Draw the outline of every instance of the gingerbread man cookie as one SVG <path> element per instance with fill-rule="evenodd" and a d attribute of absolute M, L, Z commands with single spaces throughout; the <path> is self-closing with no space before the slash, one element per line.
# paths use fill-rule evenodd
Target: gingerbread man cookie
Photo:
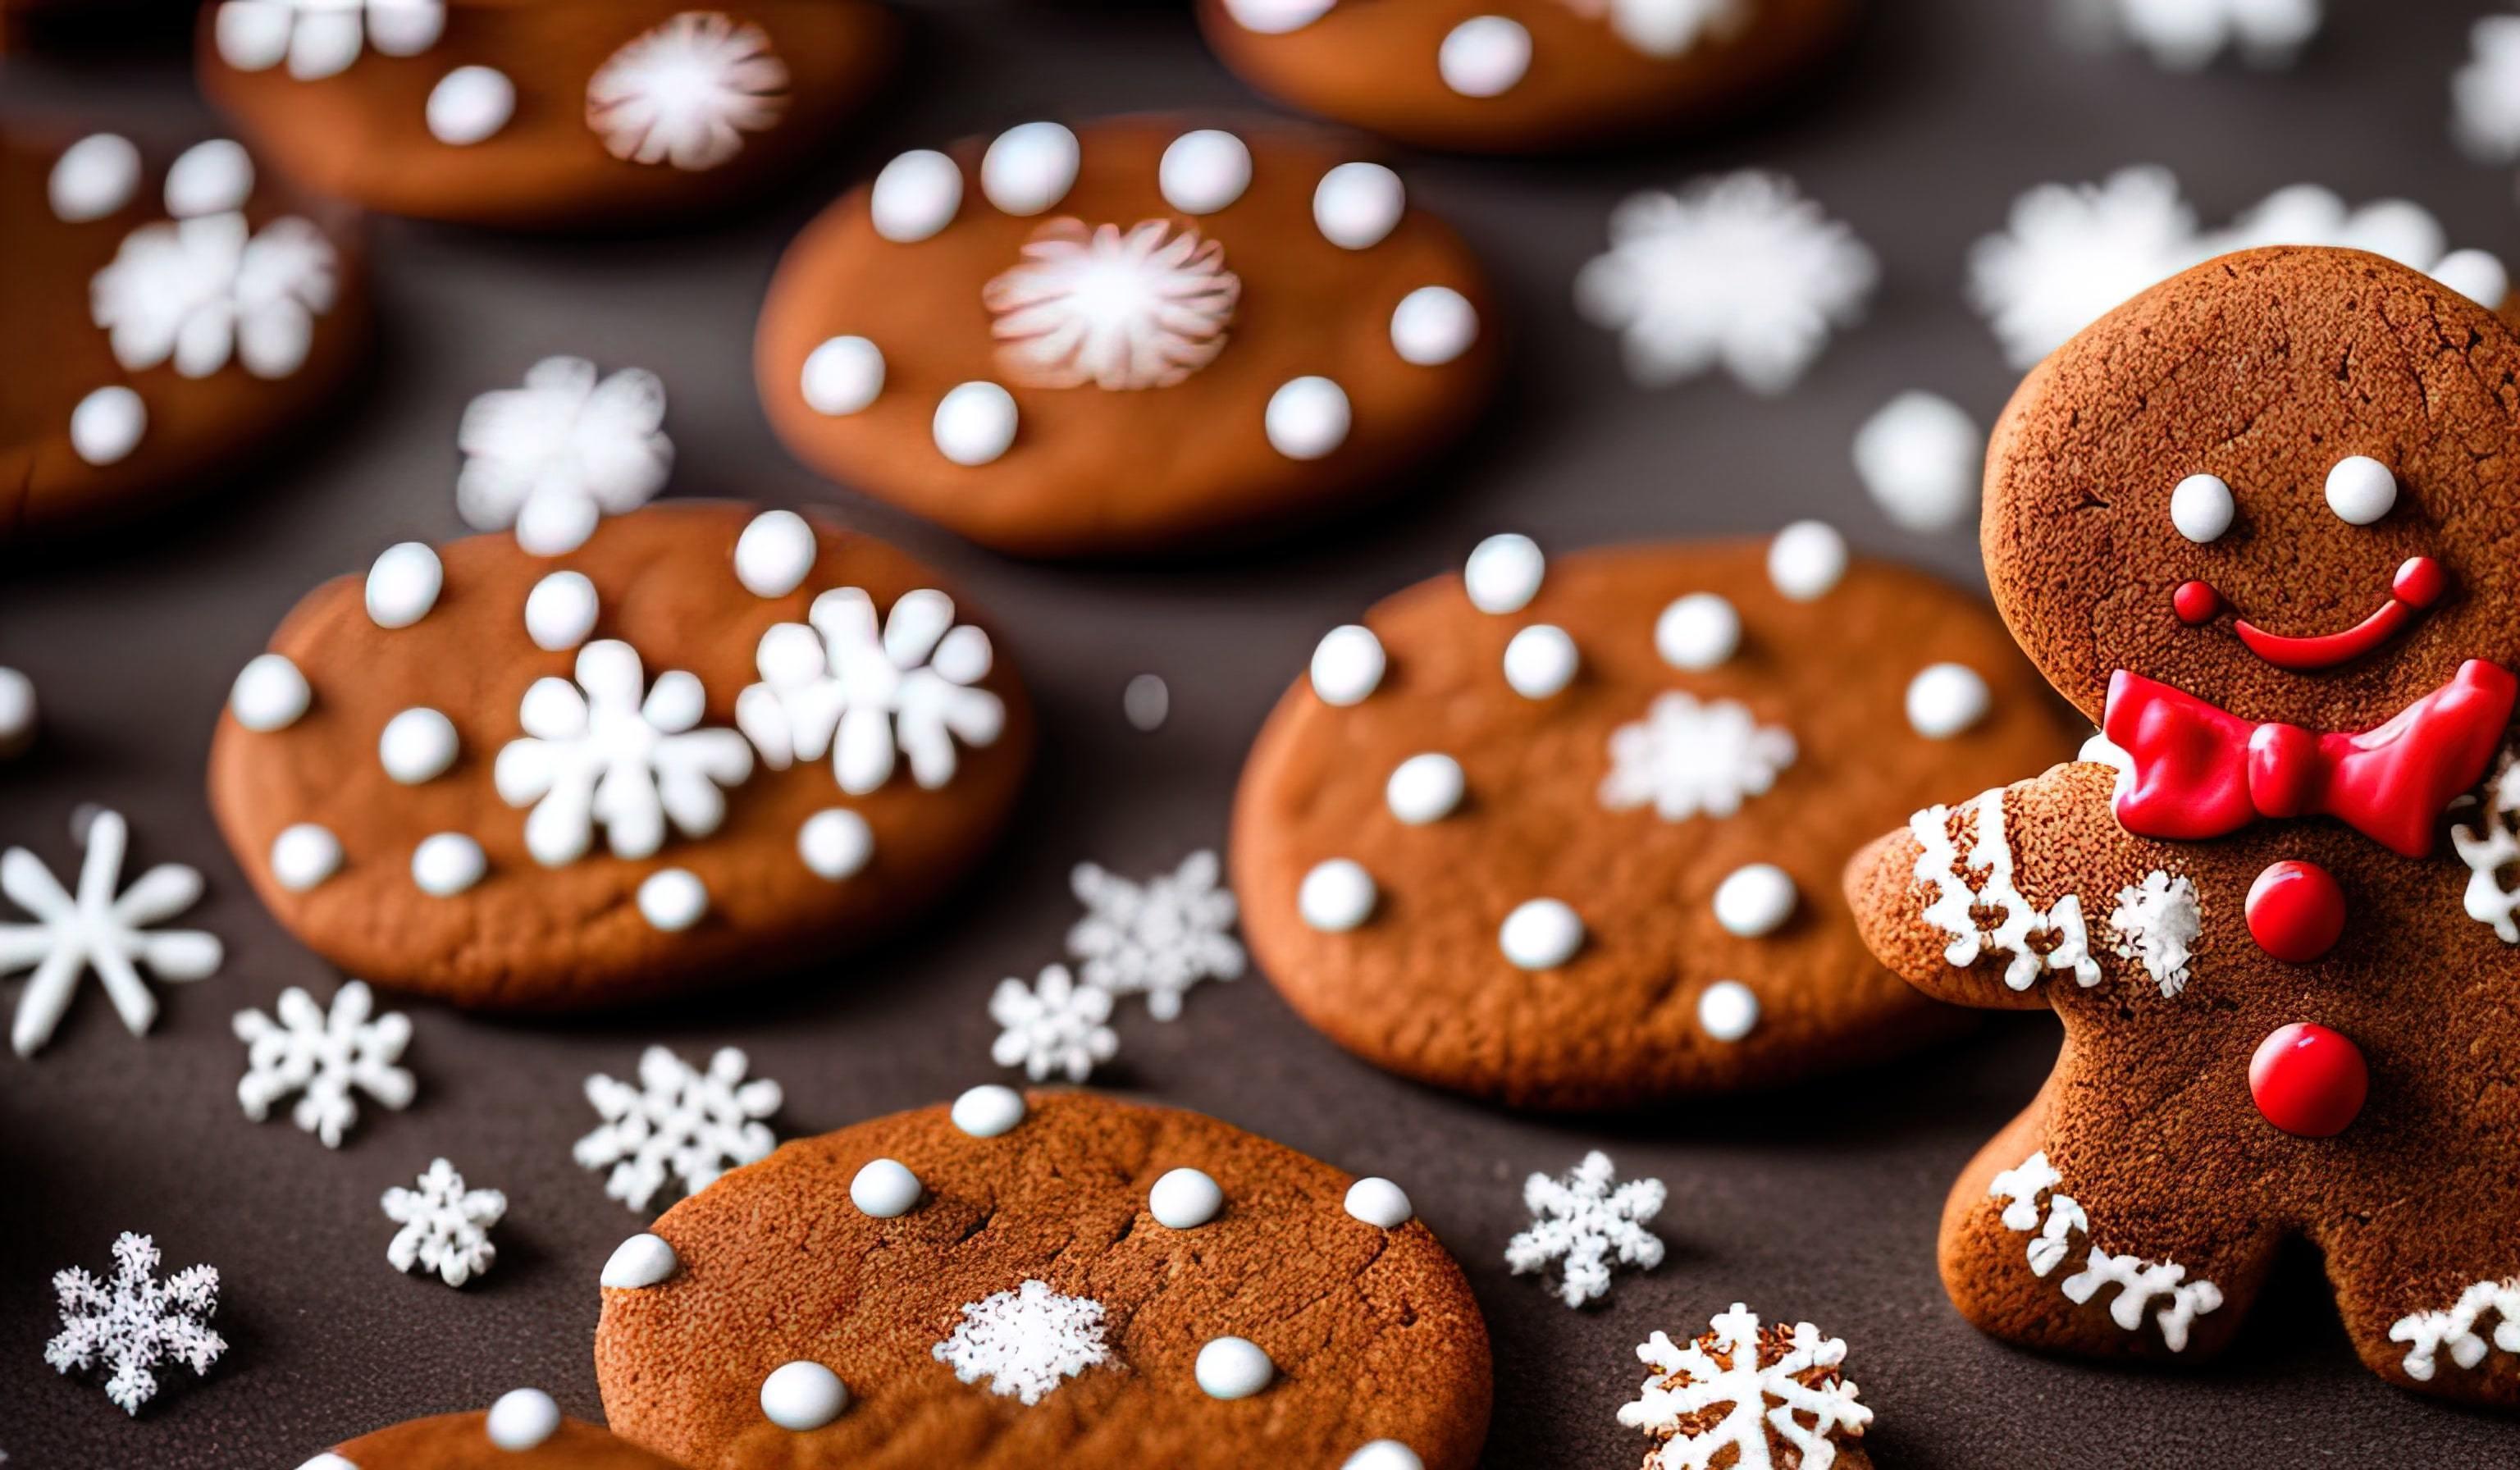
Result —
<path fill-rule="evenodd" d="M 1029 704 L 987 629 L 924 569 L 888 546 L 780 511 L 679 501 L 605 520 L 576 551 L 540 558 L 504 534 L 388 548 L 364 577 L 343 577 L 311 593 L 240 675 L 210 752 L 210 802 L 241 866 L 281 922 L 349 973 L 480 1006 L 546 1008 L 608 1004 L 695 982 L 714 984 L 875 937 L 935 901 L 981 853 L 1010 813 L 1033 745 Z"/>
<path fill-rule="evenodd" d="M 297 1470 L 680 1470 L 677 1466 L 596 1426 L 564 1417 L 551 1396 L 538 1389 L 518 1389 L 502 1396 L 489 1410 L 427 1417 L 384 1428 L 344 1443 L 305 1462 Z"/>
<path fill-rule="evenodd" d="M 1839 48 L 1860 9 L 1858 0 L 1198 0 L 1199 22 L 1212 48 L 1245 82 L 1289 105 L 1417 145 L 1489 153 L 1536 153 L 1602 143 L 1720 118 L 1768 100 Z"/>
<path fill-rule="evenodd" d="M 2079 763 L 1915 817 L 1851 867 L 1847 883 L 1868 942 L 1926 993 L 1968 1005 L 2054 1009 L 2065 1033 L 2056 1070 L 2030 1108 L 1974 1159 L 1951 1193 L 1940 1245 L 1945 1284 L 1982 1329 L 2026 1345 L 2097 1356 L 2206 1356 L 2233 1339 L 2287 1237 L 2318 1247 L 2357 1353 L 2381 1377 L 2452 1399 L 2520 1405 L 2520 1029 L 2512 1003 L 2520 791 L 2507 744 L 2520 645 L 2510 550 L 2520 523 L 2520 337 L 2458 291 L 2373 254 L 2276 247 L 2227 256 L 2169 280 L 2087 329 L 2029 376 L 2002 419 L 1989 460 L 1983 545 L 1997 603 L 2041 672 L 2103 730 Z"/>
<path fill-rule="evenodd" d="M 304 423 L 342 388 L 368 342 L 360 251 L 347 210 L 307 202 L 274 186 L 238 143 L 211 139 L 180 152 L 148 150 L 115 133 L 38 135 L 12 128 L 0 141 L 0 312 L 9 346 L 0 373 L 0 539 L 125 516 L 162 497 L 217 481 Z"/>
<path fill-rule="evenodd" d="M 945 1106 L 896 1115 L 789 1144 L 684 1201 L 619 1249 L 606 1268 L 595 1359 L 608 1418 L 618 1433 L 696 1469 L 1074 1470 L 1155 1465 L 1199 1470 L 1274 1465 L 1386 1470 L 1464 1470 L 1475 1461 L 1491 1406 L 1488 1339 L 1461 1271 L 1392 1180 L 1360 1179 L 1198 1114 L 1076 1093 L 981 1087 Z"/>
<path fill-rule="evenodd" d="M 1549 558 L 1523 536 L 1492 537 L 1457 575 L 1408 590 L 1326 638 L 1254 744 L 1238 794 L 1231 865 L 1253 956 L 1293 1006 L 1333 1040 L 1379 1065 L 1439 1085 L 1536 1107 L 1600 1107 L 1766 1085 L 1895 1053 L 1949 1030 L 1867 954 L 1838 890 L 1843 863 L 1879 824 L 1977 771 L 2066 754 L 2072 731 L 1982 603 L 1922 574 L 1851 557 L 1833 529 L 1804 521 L 1771 541 L 1615 549 Z"/>
<path fill-rule="evenodd" d="M 754 193 L 811 160 L 836 125 L 868 98 L 892 61 L 897 27 L 883 7 L 861 0 L 744 0 L 720 7 L 644 0 L 213 0 L 200 15 L 198 68 L 203 91 L 299 183 L 388 212 L 498 226 L 584 228 L 591 224 L 690 213 Z"/>
<path fill-rule="evenodd" d="M 1001 550 L 1039 556 L 1157 553 L 1317 516 L 1405 485 L 1410 468 L 1464 431 L 1485 403 L 1499 365 L 1493 303 L 1477 267 L 1452 230 L 1410 202 L 1397 173 L 1284 126 L 1206 126 L 1143 117 L 1077 127 L 1035 121 L 951 150 L 907 152 L 810 225 L 783 260 L 763 310 L 754 360 L 773 428 L 812 468 Z"/>

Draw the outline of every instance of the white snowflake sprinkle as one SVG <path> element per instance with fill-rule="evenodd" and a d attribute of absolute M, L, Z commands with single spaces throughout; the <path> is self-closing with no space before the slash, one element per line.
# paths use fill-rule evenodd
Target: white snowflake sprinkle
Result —
<path fill-rule="evenodd" d="M 114 358 L 125 369 L 135 373 L 171 360 L 178 375 L 196 379 L 217 373 L 234 356 L 256 378 L 283 379 L 302 366 L 311 348 L 314 318 L 330 310 L 337 296 L 338 252 L 329 239 L 309 221 L 290 215 L 254 232 L 242 213 L 230 211 L 142 225 L 125 238 L 112 260 L 91 282 L 90 302 L 94 323 L 108 332 Z"/>
<path fill-rule="evenodd" d="M 239 70 L 259 72 L 286 61 L 291 77 L 313 81 L 338 74 L 353 66 L 367 45 L 388 56 L 407 57 L 425 53 L 443 33 L 445 0 L 222 0 L 215 16 L 213 43 L 222 61 Z"/>
<path fill-rule="evenodd" d="M 1606 19 L 1613 33 L 1638 52 L 1657 58 L 1676 58 L 1706 42 L 1727 41 L 1737 37 L 1754 18 L 1753 0 L 1565 0 L 1570 9 L 1589 20 Z"/>
<path fill-rule="evenodd" d="M 1110 1060 L 1117 1053 L 1117 1036 L 1107 1024 L 1113 1004 L 1110 993 L 1097 986 L 1077 984 L 1066 966 L 1053 963 L 1041 969 L 1036 987 L 1012 977 L 1002 980 L 991 997 L 987 1012 L 1003 1030 L 992 1047 L 992 1059 L 1002 1067 L 1022 1067 L 1034 1082 L 1061 1074 L 1074 1083 L 1084 1083 L 1097 1065 Z"/>
<path fill-rule="evenodd" d="M 1800 1470 L 1826 1470 L 1836 1462 L 1841 1440 L 1860 1439 L 1872 1419 L 1871 1409 L 1858 1402 L 1858 1386 L 1843 1376 L 1846 1342 L 1823 1336 L 1808 1321 L 1789 1328 L 1763 1328 L 1758 1317 L 1737 1303 L 1711 1319 L 1711 1331 L 1687 1344 L 1676 1344 L 1658 1329 L 1636 1352 L 1651 1371 L 1637 1399 L 1617 1410 L 1620 1423 L 1644 1430 L 1661 1442 L 1645 1460 L 1646 1470 L 1704 1470 L 1729 1449 L 1734 1470 L 1768 1470 L 1782 1464 Z"/>
<path fill-rule="evenodd" d="M 1236 897 L 1220 884 L 1220 864 L 1215 852 L 1203 850 L 1189 855 L 1175 871 L 1139 884 L 1087 862 L 1072 870 L 1072 888 L 1088 913 L 1070 929 L 1066 940 L 1070 955 L 1082 961 L 1081 977 L 1086 984 L 1117 995 L 1144 994 L 1151 1016 L 1166 1022 L 1179 1016 L 1184 993 L 1203 979 L 1238 979 L 1246 963 L 1244 949 L 1231 934 L 1238 913 Z"/>
<path fill-rule="evenodd" d="M 742 134 L 770 130 L 785 111 L 790 74 L 762 28 L 716 12 L 689 11 L 675 16 L 622 47 L 590 78 L 587 93 L 586 120 L 614 157 L 646 164 L 665 163 L 692 172 L 730 162 L 742 149 Z"/>
<path fill-rule="evenodd" d="M 196 1264 L 159 1283 L 155 1276 L 161 1260 L 153 1237 L 124 1231 L 112 1246 L 117 1269 L 110 1282 L 101 1281 L 79 1267 L 63 1270 L 52 1278 L 64 1329 L 46 1344 L 44 1359 L 60 1372 L 86 1371 L 101 1363 L 111 1370 L 105 1388 L 110 1399 L 132 1415 L 158 1392 L 158 1383 L 153 1369 L 162 1363 L 181 1363 L 202 1376 L 226 1350 L 225 1340 L 206 1325 L 216 1311 L 219 1275 L 213 1267 Z"/>
<path fill-rule="evenodd" d="M 635 1210 L 645 1208 L 671 1176 L 687 1194 L 702 1190 L 730 1168 L 766 1158 L 777 1141 L 763 1120 L 778 1110 L 783 1098 L 778 1083 L 765 1079 L 743 1080 L 749 1062 L 742 1051 L 729 1047 L 716 1052 L 703 1074 L 661 1046 L 649 1047 L 640 1058 L 638 1087 L 599 1074 L 586 1079 L 586 1096 L 606 1122 L 576 1142 L 572 1155 L 583 1169 L 609 1170 L 605 1192 Z"/>
<path fill-rule="evenodd" d="M 2520 944 L 2520 884 L 2505 888 L 2501 875 L 2505 869 L 2520 863 L 2520 763 L 2507 748 L 2476 801 L 2476 825 L 2454 824 L 2451 832 L 2454 851 L 2471 872 L 2463 898 L 2464 911 L 2473 920 L 2490 925 L 2505 944 Z"/>
<path fill-rule="evenodd" d="M 870 794 L 892 777 L 898 753 L 908 758 L 913 779 L 922 788 L 937 789 L 952 780 L 958 766 L 956 741 L 977 748 L 992 745 L 1004 729 L 1005 707 L 997 694 L 978 686 L 993 666 L 989 637 L 975 626 L 955 624 L 955 605 L 945 593 L 922 588 L 899 596 L 878 628 L 874 602 L 862 588 L 829 590 L 815 599 L 806 624 L 781 623 L 764 632 L 755 656 L 762 682 L 743 689 L 736 704 L 736 721 L 773 771 L 831 754 L 837 783 L 850 795 Z"/>
<path fill-rule="evenodd" d="M 1138 389 L 1174 385 L 1214 360 L 1223 349 L 1239 294 L 1239 278 L 1223 267 L 1223 244 L 1202 239 L 1195 225 L 1150 219 L 1126 230 L 1060 217 L 1042 225 L 1021 248 L 1022 260 L 985 285 L 982 302 L 993 315 L 1000 366 L 1019 385 L 1058 389 L 1093 384 L 1105 389 Z"/>
<path fill-rule="evenodd" d="M 1535 1172 L 1526 1180 L 1522 1197 L 1535 1222 L 1508 1241 L 1505 1259 L 1515 1275 L 1542 1270 L 1555 1263 L 1560 1279 L 1554 1293 L 1571 1309 L 1607 1294 L 1613 1264 L 1650 1270 L 1663 1260 L 1664 1244 L 1644 1227 L 1666 1203 L 1666 1187 L 1659 1180 L 1647 1179 L 1614 1184 L 1613 1161 L 1598 1150 L 1589 1152 L 1570 1174 L 1559 1180 Z"/>
<path fill-rule="evenodd" d="M 1878 267 L 1870 250 L 1780 175 L 1748 171 L 1697 181 L 1679 194 L 1655 191 L 1633 195 L 1609 218 L 1610 251 L 1586 264 L 1576 281 L 1577 308 L 1598 326 L 1622 333 L 1623 356 L 1632 378 L 1648 386 L 1672 383 L 1721 367 L 1753 391 L 1776 394 L 1791 386 L 1818 356 L 1832 332 L 1858 320 L 1876 282 Z"/>
<path fill-rule="evenodd" d="M 2187 966 L 2193 945 L 2202 931 L 2197 893 L 2190 879 L 2154 869 L 2139 884 L 2122 888 L 2109 921 L 2119 940 L 2113 948 L 2119 958 L 2139 961 L 2165 999 L 2178 997 L 2190 978 Z"/>
<path fill-rule="evenodd" d="M 1701 814 L 1719 818 L 1734 815 L 1746 798 L 1770 791 L 1778 773 L 1792 765 L 1798 752 L 1794 736 L 1781 727 L 1760 726 L 1746 706 L 1727 698 L 1702 702 L 1687 692 L 1667 691 L 1651 701 L 1644 720 L 1617 727 L 1609 742 L 1611 768 L 1598 790 L 1602 807 L 1619 812 L 1651 804 L 1663 821 L 1677 822 Z"/>
<path fill-rule="evenodd" d="M 557 867 L 578 860 L 591 846 L 594 825 L 603 824 L 610 851 L 617 857 L 640 860 L 659 851 L 670 827 L 696 838 L 713 834 L 725 818 L 725 798 L 719 787 L 739 785 L 751 774 L 752 754 L 743 737 L 732 730 L 697 728 L 705 711 L 705 694 L 696 675 L 668 670 L 649 686 L 637 651 L 617 640 L 597 640 L 578 650 L 574 685 L 552 676 L 536 680 L 522 697 L 518 719 L 526 735 L 503 746 L 494 766 L 494 785 L 509 806 L 533 808 L 525 825 L 525 845 L 540 864 Z"/>
<path fill-rule="evenodd" d="M 665 409 L 664 387 L 652 372 L 629 368 L 600 379 L 596 365 L 577 357 L 545 358 L 527 371 L 521 387 L 478 394 L 464 410 L 457 440 L 466 458 L 457 484 L 457 510 L 467 523 L 481 531 L 517 528 L 520 546 L 537 555 L 560 555 L 584 543 L 603 514 L 622 514 L 652 500 L 669 477 L 673 446 L 661 429 Z"/>
<path fill-rule="evenodd" d="M 931 1347 L 931 1358 L 952 1367 L 961 1383 L 988 1380 L 994 1395 L 1016 1398 L 1025 1405 L 1033 1405 L 1066 1380 L 1109 1359 L 1103 1336 L 1105 1311 L 1096 1300 L 1059 1294 L 1039 1279 L 1026 1279 L 1017 1289 L 999 1292 L 960 1309 L 962 1318 L 949 1337 Z"/>
<path fill-rule="evenodd" d="M 402 1225 L 388 1245 L 387 1259 L 398 1272 L 418 1268 L 435 1271 L 446 1286 L 459 1287 L 473 1276 L 486 1273 L 496 1261 L 496 1250 L 488 1235 L 507 1211 L 507 1197 L 496 1189 L 468 1189 L 465 1179 L 442 1157 L 417 1179 L 417 1189 L 390 1188 L 382 1196 L 382 1213 Z"/>
<path fill-rule="evenodd" d="M 412 1073 L 395 1064 L 410 1042 L 409 1017 L 396 1011 L 374 1016 L 374 995 L 363 981 L 351 980 L 338 988 L 328 1013 L 301 987 L 285 989 L 276 1003 L 277 1019 L 254 1007 L 235 1013 L 233 1033 L 248 1047 L 248 1069 L 237 1090 L 246 1116 L 257 1122 L 267 1119 L 272 1103 L 292 1092 L 302 1092 L 291 1115 L 295 1126 L 336 1149 L 359 1114 L 353 1091 L 362 1091 L 390 1111 L 407 1107 L 417 1091 Z"/>
<path fill-rule="evenodd" d="M 32 968 L 15 1011 L 11 1040 L 16 1054 L 29 1056 L 49 1041 L 84 971 L 93 967 L 125 1027 L 136 1037 L 151 1028 L 158 1006 L 137 970 L 144 964 L 164 981 L 186 982 L 205 978 L 221 964 L 222 948 L 215 936 L 193 930 L 148 931 L 148 927 L 187 911 L 202 894 L 202 876 L 192 868 L 167 863 L 151 869 L 127 889 L 116 892 L 129 834 L 124 819 L 112 811 L 98 811 L 87 824 L 86 848 L 75 896 L 65 890 L 41 861 L 21 847 L 0 854 L 0 892 L 34 917 L 33 923 L 0 923 L 0 975 Z"/>

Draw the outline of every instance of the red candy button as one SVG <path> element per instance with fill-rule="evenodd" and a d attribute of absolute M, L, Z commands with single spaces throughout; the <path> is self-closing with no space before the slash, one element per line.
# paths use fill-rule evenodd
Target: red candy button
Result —
<path fill-rule="evenodd" d="M 2340 886 L 2323 869 L 2306 861 L 2288 860 L 2270 865 L 2253 883 L 2245 901 L 2244 913 L 2251 936 L 2269 954 L 2287 962 L 2305 963 L 2322 957 L 2340 938 L 2345 924 L 2345 902 Z"/>
<path fill-rule="evenodd" d="M 2207 622 L 2221 610 L 2221 600 L 2215 590 L 2206 582 L 2191 580 L 2181 585 L 2174 591 L 2173 603 L 2175 612 L 2182 622 L 2192 626 Z"/>
<path fill-rule="evenodd" d="M 2270 1123 L 2287 1134 L 2307 1137 L 2329 1137 L 2341 1133 L 2357 1117 L 2367 1096 L 2368 1075 L 2363 1055 L 2352 1041 L 2332 1029 L 2313 1023 L 2293 1023 L 2273 1031 L 2259 1045 L 2249 1067 L 2249 1084 L 2254 1102 Z"/>

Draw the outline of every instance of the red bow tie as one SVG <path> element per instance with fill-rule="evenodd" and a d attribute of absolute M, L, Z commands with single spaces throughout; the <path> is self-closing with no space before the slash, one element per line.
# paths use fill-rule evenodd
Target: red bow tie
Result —
<path fill-rule="evenodd" d="M 2358 734 L 2318 734 L 2288 724 L 2255 724 L 2168 686 L 2123 670 L 2113 673 L 2102 724 L 2105 735 L 2133 759 L 2115 799 L 2116 816 L 2127 830 L 2159 839 L 2191 840 L 2227 835 L 2260 819 L 2330 815 L 2402 854 L 2418 858 L 2431 850 L 2436 820 L 2451 800 L 2479 782 L 2501 738 L 2520 681 L 2496 663 L 2469 659 L 2450 682 L 2376 728 Z"/>

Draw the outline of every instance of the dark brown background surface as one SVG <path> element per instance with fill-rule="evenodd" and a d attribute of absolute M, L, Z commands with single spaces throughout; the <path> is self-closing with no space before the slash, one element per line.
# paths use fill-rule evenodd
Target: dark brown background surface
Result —
<path fill-rule="evenodd" d="M 788 1090 L 787 1136 L 941 1098 L 989 1077 L 989 988 L 1058 956 L 1078 859 L 1140 874 L 1220 840 L 1241 749 L 1321 631 L 1508 527 L 1554 547 L 1830 516 L 1862 546 L 1973 577 L 1970 542 L 1899 535 L 1863 499 L 1846 460 L 1854 426 L 1898 388 L 1933 386 L 1991 418 L 2011 378 L 1958 292 L 1962 252 L 2022 188 L 2153 158 L 2174 165 L 2211 222 L 2303 178 L 2362 200 L 2404 192 L 2437 212 L 2453 240 L 2520 257 L 2509 174 L 2461 162 L 2446 140 L 2447 79 L 2486 0 L 2346 4 L 2299 71 L 2174 76 L 2057 46 L 2045 0 L 1893 0 L 1812 105 L 1714 141 L 1577 163 L 1418 159 L 1409 183 L 1486 253 L 1520 320 L 1517 377 L 1485 440 L 1391 511 L 1246 559 L 1175 570 L 1060 569 L 1000 560 L 817 483 L 772 443 L 749 387 L 750 316 L 781 244 L 815 207 L 896 150 L 1042 114 L 1250 103 L 1170 5 L 925 7 L 912 75 L 815 180 L 718 227 L 653 240 L 513 239 L 383 222 L 375 242 L 384 350 L 371 387 L 286 465 L 182 512 L 60 554 L 0 559 L 0 659 L 36 679 L 48 723 L 37 754 L 0 770 L 0 836 L 68 866 L 70 809 L 101 800 L 135 818 L 135 864 L 181 859 L 206 870 L 212 895 L 193 915 L 229 945 L 217 978 L 174 989 L 152 1038 L 129 1039 L 91 983 L 38 1060 L 0 1059 L 0 1442 L 14 1470 L 286 1470 L 340 1438 L 536 1382 L 590 1417 L 597 1268 L 643 1222 L 567 1156 L 593 1119 L 579 1083 L 664 1040 L 693 1059 L 734 1042 Z M 337 979 L 259 912 L 214 834 L 200 792 L 207 735 L 231 678 L 300 592 L 402 538 L 453 535 L 454 423 L 466 399 L 557 350 L 656 369 L 668 386 L 678 492 L 821 503 L 940 563 L 996 613 L 1043 707 L 1046 754 L 1033 796 L 1001 855 L 922 938 L 794 978 L 731 974 L 719 1000 L 568 1025 L 491 1024 L 414 1002 L 416 1106 L 369 1116 L 338 1155 L 286 1124 L 240 1117 L 232 1011 Z M 1764 1098 L 1610 1120 L 1525 1120 L 1383 1078 L 1316 1039 L 1257 978 L 1198 990 L 1169 1027 L 1127 1005 L 1114 1085 L 1213 1113 L 1352 1170 L 1395 1176 L 1468 1270 L 1496 1341 L 1495 1466 L 1632 1466 L 1645 1443 L 1612 1417 L 1642 1377 L 1630 1348 L 1654 1327 L 1687 1334 L 1734 1299 L 1848 1337 L 1884 1465 L 2017 1470 L 2046 1466 L 2520 1464 L 2520 1426 L 2408 1398 L 2362 1374 L 2304 1262 L 2219 1365 L 2172 1376 L 2031 1359 L 1977 1337 L 1947 1308 L 1931 1267 L 1934 1225 L 1949 1178 L 2034 1090 L 2053 1049 L 2051 1020 L 2027 1016 L 1911 1065 Z M 1750 162 L 1785 168 L 1880 251 L 1888 275 L 1874 313 L 1789 397 L 1759 402 L 1721 380 L 1647 394 L 1621 379 L 1609 337 L 1573 318 L 1568 286 L 1623 191 Z M 220 1268 L 228 1359 L 127 1420 L 93 1384 L 58 1379 L 41 1361 L 56 1268 L 102 1268 L 119 1229 L 154 1231 L 170 1262 Z M 1501 1265 L 1526 1172 L 1566 1169 L 1590 1146 L 1669 1182 L 1668 1263 L 1579 1314 Z M 441 1154 L 512 1199 L 495 1272 L 462 1292 L 389 1271 L 378 1194 Z M 93 123 L 182 130 L 195 111 L 180 65 L 69 67 L 10 60 L 0 81 L 10 111 L 72 106 Z M 1142 670 L 1171 682 L 1173 720 L 1149 736 L 1121 720 L 1121 686 Z"/>

